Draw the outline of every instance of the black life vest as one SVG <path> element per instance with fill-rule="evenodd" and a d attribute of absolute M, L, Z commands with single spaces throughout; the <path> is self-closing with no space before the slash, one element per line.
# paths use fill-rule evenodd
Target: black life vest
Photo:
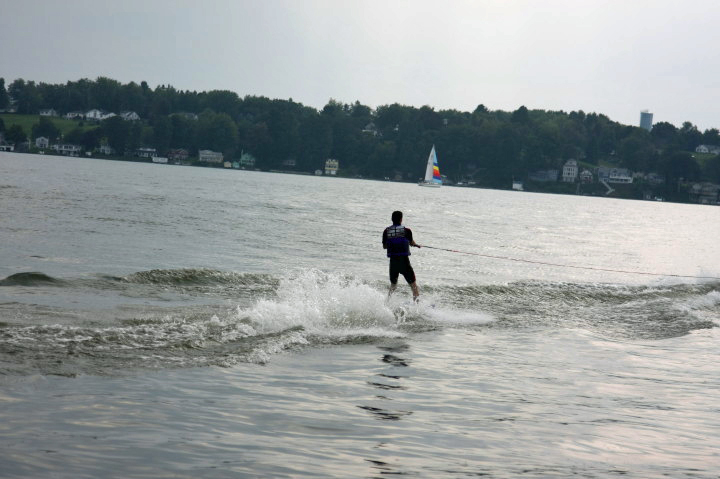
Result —
<path fill-rule="evenodd" d="M 386 228 L 386 239 L 387 255 L 388 257 L 399 256 L 410 256 L 409 242 L 406 236 L 405 226 L 401 225 L 392 225 Z"/>

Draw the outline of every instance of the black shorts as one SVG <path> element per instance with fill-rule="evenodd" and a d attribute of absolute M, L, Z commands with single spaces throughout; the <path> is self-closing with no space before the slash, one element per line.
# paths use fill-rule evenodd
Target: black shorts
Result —
<path fill-rule="evenodd" d="M 415 274 L 409 260 L 409 256 L 394 256 L 390 258 L 389 267 L 390 281 L 393 285 L 397 283 L 399 275 L 402 274 L 408 283 L 411 284 L 416 281 Z"/>

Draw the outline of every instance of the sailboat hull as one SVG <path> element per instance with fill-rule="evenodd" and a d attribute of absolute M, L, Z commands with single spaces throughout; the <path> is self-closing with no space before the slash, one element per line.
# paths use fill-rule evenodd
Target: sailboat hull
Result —
<path fill-rule="evenodd" d="M 437 188 L 441 187 L 441 184 L 429 182 L 424 182 L 424 181 L 418 183 L 418 186 L 430 187 Z"/>

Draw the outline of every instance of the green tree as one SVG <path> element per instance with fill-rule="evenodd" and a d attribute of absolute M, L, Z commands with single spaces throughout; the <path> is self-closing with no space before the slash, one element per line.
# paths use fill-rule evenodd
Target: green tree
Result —
<path fill-rule="evenodd" d="M 80 128 L 75 128 L 65 134 L 63 140 L 65 143 L 76 144 L 81 144 L 83 141 L 83 130 Z"/>
<path fill-rule="evenodd" d="M 95 81 L 91 83 L 90 91 L 91 99 L 91 105 L 102 110 L 111 111 L 116 113 L 120 112 L 120 102 L 122 86 L 118 81 L 105 77 L 98 77 Z"/>
<path fill-rule="evenodd" d="M 182 148 L 193 152 L 197 150 L 197 127 L 198 121 L 190 119 L 178 114 L 170 116 L 171 125 L 170 130 L 171 135 L 170 144 L 170 148 Z"/>
<path fill-rule="evenodd" d="M 17 145 L 23 142 L 27 141 L 27 136 L 23 129 L 20 125 L 13 124 L 6 130 L 5 134 L 5 138 L 7 142 Z"/>
<path fill-rule="evenodd" d="M 0 78 L 0 110 L 2 110 L 6 109 L 9 105 L 9 99 L 7 91 L 5 85 L 5 80 L 4 78 Z"/>
<path fill-rule="evenodd" d="M 702 143 L 709 145 L 720 145 L 720 131 L 716 128 L 705 130 L 702 137 Z"/>
<path fill-rule="evenodd" d="M 620 142 L 617 152 L 624 166 L 633 170 L 639 170 L 646 171 L 653 162 L 655 150 L 652 146 L 650 134 L 642 129 L 638 128 L 632 134 Z"/>
<path fill-rule="evenodd" d="M 43 101 L 34 82 L 30 81 L 26 82 L 22 79 L 17 79 L 11 83 L 8 89 L 8 93 L 17 104 L 17 112 L 23 114 L 37 114 Z"/>
<path fill-rule="evenodd" d="M 39 122 L 32 126 L 32 137 L 35 138 L 41 137 L 45 137 L 52 141 L 57 139 L 60 135 L 60 131 L 59 129 L 52 120 L 46 117 L 40 117 Z"/>
<path fill-rule="evenodd" d="M 699 165 L 690 153 L 684 152 L 671 152 L 664 156 L 661 164 L 662 170 L 666 177 L 666 182 L 670 185 L 677 184 L 680 179 L 691 180 L 696 180 L 700 177 L 701 171 Z"/>
<path fill-rule="evenodd" d="M 103 136 L 103 132 L 100 127 L 96 127 L 84 131 L 80 139 L 80 143 L 86 151 L 91 151 L 100 146 Z"/>
<path fill-rule="evenodd" d="M 106 137 L 108 145 L 115 149 L 120 155 L 126 150 L 130 132 L 130 123 L 121 119 L 120 117 L 116 116 L 103 121 L 100 126 L 102 132 L 102 136 Z"/>
<path fill-rule="evenodd" d="M 238 143 L 238 134 L 237 127 L 233 120 L 225 113 L 217 114 L 210 110 L 206 110 L 200 116 L 198 122 L 198 135 L 197 139 L 199 148 L 223 152 L 227 158 L 231 158 L 235 151 Z"/>
<path fill-rule="evenodd" d="M 153 123 L 153 137 L 151 143 L 162 155 L 169 149 L 172 139 L 172 121 L 166 116 L 156 117 Z"/>
<path fill-rule="evenodd" d="M 528 110 L 525 106 L 520 106 L 517 110 L 513 112 L 511 119 L 512 122 L 523 124 L 527 124 L 530 122 L 530 118 Z"/>
<path fill-rule="evenodd" d="M 696 126 L 689 122 L 684 122 L 681 129 L 678 132 L 679 145 L 683 150 L 690 151 L 694 151 L 696 147 L 702 143 L 703 136 Z"/>
<path fill-rule="evenodd" d="M 703 174 L 709 180 L 716 183 L 720 183 L 720 156 L 716 155 L 706 161 Z"/>

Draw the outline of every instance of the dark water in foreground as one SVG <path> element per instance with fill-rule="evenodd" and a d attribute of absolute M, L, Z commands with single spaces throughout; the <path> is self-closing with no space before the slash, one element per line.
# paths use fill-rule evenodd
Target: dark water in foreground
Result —
<path fill-rule="evenodd" d="M 0 153 L 0 477 L 364 477 L 685 477 L 720 477 L 720 332 L 720 280 L 665 276 L 720 276 L 720 255 L 717 249 L 720 208 L 454 188 L 426 189 L 411 185 Z M 489 255 L 543 262 L 660 274 L 652 276 L 558 267 L 421 249 L 411 256 L 424 297 L 419 307 L 410 303 L 406 286 L 386 305 L 386 263 L 378 241 L 392 209 L 402 209 L 418 243 Z"/>

